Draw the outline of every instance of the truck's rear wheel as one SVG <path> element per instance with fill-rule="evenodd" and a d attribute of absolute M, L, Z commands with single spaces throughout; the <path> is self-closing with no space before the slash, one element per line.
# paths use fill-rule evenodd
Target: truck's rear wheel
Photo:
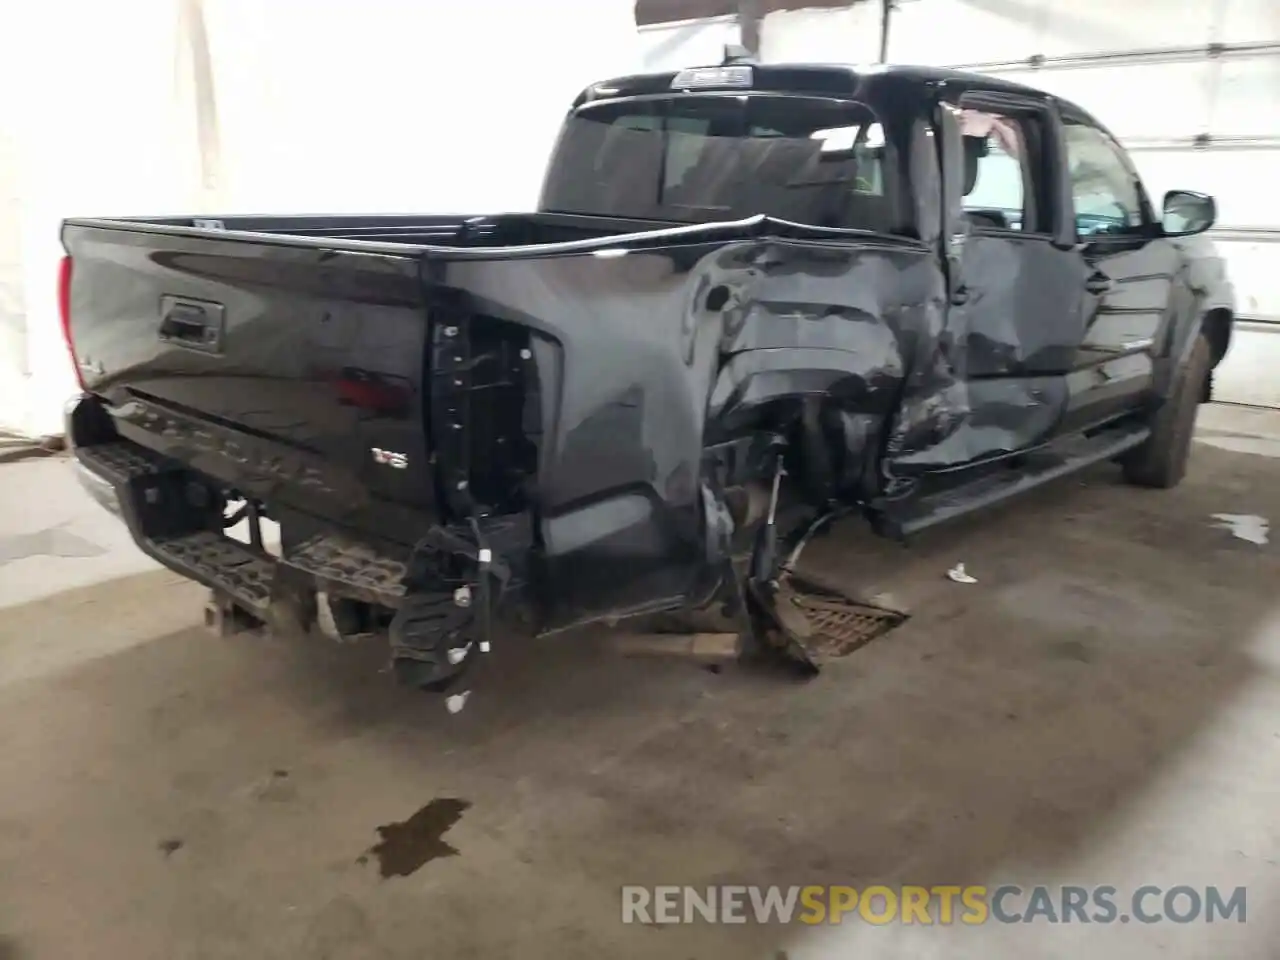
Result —
<path fill-rule="evenodd" d="M 1150 438 L 1122 460 L 1124 478 L 1131 484 L 1155 488 L 1171 488 L 1177 485 L 1185 475 L 1195 421 L 1210 365 L 1211 345 L 1203 332 L 1198 335 L 1188 360 L 1177 373 L 1169 395 L 1153 418 Z"/>

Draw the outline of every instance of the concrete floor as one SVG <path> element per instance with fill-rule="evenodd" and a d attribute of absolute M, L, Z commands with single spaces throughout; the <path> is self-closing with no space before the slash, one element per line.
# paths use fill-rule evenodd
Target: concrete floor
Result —
<path fill-rule="evenodd" d="M 852 527 L 814 545 L 806 561 L 894 597 L 914 613 L 908 623 L 805 684 L 738 670 L 715 674 L 681 663 L 619 660 L 596 636 L 497 650 L 491 676 L 460 715 L 390 684 L 379 643 L 338 646 L 317 638 L 213 638 L 198 628 L 202 591 L 141 559 L 112 519 L 78 494 L 64 460 L 31 461 L 0 470 L 0 960 L 237 960 L 462 957 L 788 957 L 1140 957 L 1277 958 L 1280 867 L 1280 547 L 1237 540 L 1209 519 L 1216 512 L 1280 517 L 1280 415 L 1209 407 L 1187 481 L 1172 493 L 1129 489 L 1106 467 L 926 538 L 910 549 L 872 541 Z M 1248 923 L 1136 926 L 833 927 L 625 927 L 619 922 L 621 884 L 853 883 L 1248 885 Z M 404 877 L 381 878 L 367 854 L 379 827 L 448 797 L 469 802 L 443 840 L 457 850 Z M 961 586 L 943 576 L 959 560 L 979 582 Z"/>

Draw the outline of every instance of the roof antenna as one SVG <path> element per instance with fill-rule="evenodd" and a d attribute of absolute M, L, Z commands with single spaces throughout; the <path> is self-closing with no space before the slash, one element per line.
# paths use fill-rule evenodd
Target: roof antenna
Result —
<path fill-rule="evenodd" d="M 724 66 L 741 63 L 755 63 L 755 58 L 746 47 L 735 44 L 725 44 L 723 50 L 723 57 L 721 65 Z"/>

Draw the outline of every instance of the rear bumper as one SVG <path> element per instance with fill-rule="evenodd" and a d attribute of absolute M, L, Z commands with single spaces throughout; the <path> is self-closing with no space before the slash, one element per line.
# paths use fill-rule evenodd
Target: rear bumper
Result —
<path fill-rule="evenodd" d="M 74 461 L 74 467 L 79 482 L 81 486 L 95 502 L 112 514 L 118 517 L 122 516 L 119 497 L 112 482 L 94 471 L 88 464 L 78 458 Z"/>
<path fill-rule="evenodd" d="M 281 611 L 291 616 L 308 604 L 308 595 L 324 591 L 330 598 L 351 598 L 395 609 L 405 604 L 414 552 L 394 552 L 384 542 L 377 546 L 361 533 L 318 521 L 310 525 L 304 539 L 293 542 L 281 558 L 224 534 L 219 485 L 179 461 L 115 434 L 100 401 L 90 395 L 78 399 L 67 408 L 67 432 L 80 482 L 92 498 L 123 521 L 139 549 L 161 565 L 208 588 L 259 619 L 274 623 Z M 524 557 L 533 539 L 528 527 L 509 526 L 496 531 L 489 548 L 494 567 L 510 568 L 504 557 Z"/>
<path fill-rule="evenodd" d="M 362 542 L 327 529 L 294 546 L 288 557 L 280 558 L 224 534 L 220 510 L 207 504 L 220 503 L 211 494 L 197 494 L 205 480 L 176 461 L 167 460 L 128 440 L 119 440 L 75 448 L 76 468 L 82 485 L 94 500 L 123 520 L 139 549 L 162 565 L 229 598 L 254 615 L 265 619 L 270 607 L 283 596 L 296 597 L 299 592 L 319 591 L 394 607 L 403 600 L 407 557 L 390 557 Z M 207 505 L 193 506 L 192 495 Z"/>
<path fill-rule="evenodd" d="M 119 496 L 113 478 L 95 467 L 94 463 L 84 457 L 78 448 L 81 444 L 87 446 L 110 438 L 113 430 L 100 404 L 92 394 L 82 393 L 69 400 L 64 407 L 64 432 L 68 446 L 74 457 L 73 467 L 79 483 L 92 500 L 114 515 L 123 519 Z"/>
<path fill-rule="evenodd" d="M 70 402 L 66 409 L 66 431 L 79 481 L 91 498 L 124 522 L 140 550 L 164 566 L 233 599 L 260 615 L 269 606 L 284 578 L 293 588 L 310 586 L 393 606 L 403 593 L 404 560 L 383 556 L 377 551 L 327 532 L 295 546 L 296 553 L 283 561 L 224 534 L 216 484 L 179 461 L 119 436 L 100 399 L 86 393 Z"/>

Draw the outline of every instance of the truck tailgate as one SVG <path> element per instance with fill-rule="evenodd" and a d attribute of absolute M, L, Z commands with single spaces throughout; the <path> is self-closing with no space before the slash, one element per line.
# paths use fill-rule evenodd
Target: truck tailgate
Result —
<path fill-rule="evenodd" d="M 395 539 L 408 541 L 435 504 L 423 389 L 428 320 L 415 252 L 358 252 L 230 238 L 67 223 L 62 240 L 71 260 L 68 333 L 85 388 L 103 398 L 120 435 L 226 483 L 243 495 L 274 502 Z"/>

